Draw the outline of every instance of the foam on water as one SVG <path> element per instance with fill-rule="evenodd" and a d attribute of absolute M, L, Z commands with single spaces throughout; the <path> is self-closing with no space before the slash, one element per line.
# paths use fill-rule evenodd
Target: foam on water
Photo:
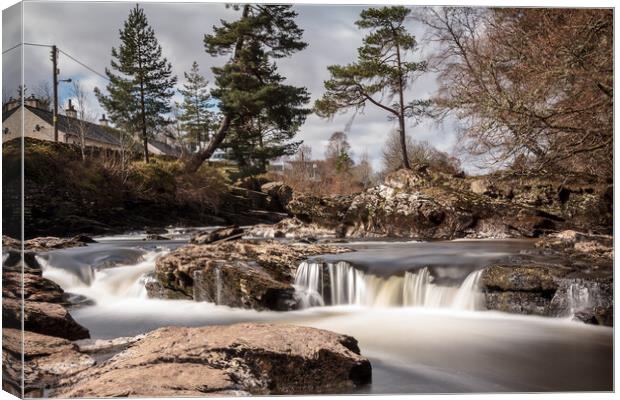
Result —
<path fill-rule="evenodd" d="M 479 310 L 484 308 L 484 300 L 478 286 L 481 274 L 481 270 L 470 273 L 460 286 L 444 286 L 435 284 L 428 268 L 423 268 L 415 272 L 405 272 L 404 276 L 379 277 L 355 268 L 347 262 L 330 263 L 316 262 L 302 262 L 298 268 L 295 280 L 295 286 L 303 307 L 331 305 L 354 305 L 380 307 L 413 307 L 452 308 L 466 310 Z"/>

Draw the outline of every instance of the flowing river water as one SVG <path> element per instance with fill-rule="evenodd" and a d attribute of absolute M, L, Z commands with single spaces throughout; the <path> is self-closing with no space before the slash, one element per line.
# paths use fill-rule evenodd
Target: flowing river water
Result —
<path fill-rule="evenodd" d="M 187 241 L 180 233 L 176 239 L 169 241 L 143 241 L 140 235 L 104 237 L 89 246 L 52 251 L 39 256 L 46 277 L 56 282 L 66 291 L 89 300 L 71 310 L 74 319 L 89 329 L 93 338 L 110 338 L 135 335 L 163 326 L 199 326 L 250 321 L 307 325 L 350 335 L 357 339 L 363 355 L 369 358 L 373 367 L 373 384 L 359 389 L 359 393 L 430 393 L 544 391 L 609 391 L 613 389 L 613 332 L 611 328 L 587 325 L 567 319 L 514 315 L 484 310 L 484 299 L 478 287 L 480 269 L 493 262 L 510 260 L 534 249 L 531 241 L 515 240 L 487 241 L 459 241 L 428 243 L 406 242 L 368 242 L 346 243 L 357 252 L 320 257 L 329 265 L 325 271 L 314 258 L 299 265 L 295 284 L 305 309 L 288 312 L 259 312 L 194 301 L 148 299 L 144 285 L 154 268 L 156 259 Z"/>

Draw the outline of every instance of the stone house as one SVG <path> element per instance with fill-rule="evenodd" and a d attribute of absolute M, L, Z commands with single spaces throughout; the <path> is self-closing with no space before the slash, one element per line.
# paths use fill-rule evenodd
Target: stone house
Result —
<path fill-rule="evenodd" d="M 2 116 L 2 143 L 20 137 L 22 113 L 24 122 L 23 131 L 24 136 L 43 140 L 54 141 L 53 113 L 41 106 L 39 100 L 33 96 L 24 99 L 23 108 L 21 104 L 21 99 L 12 99 L 3 105 Z M 58 141 L 64 143 L 79 144 L 83 132 L 86 146 L 112 149 L 120 149 L 121 144 L 119 140 L 120 132 L 109 126 L 105 115 L 96 123 L 81 120 L 77 118 L 77 112 L 69 99 L 64 115 L 58 115 Z M 163 139 L 149 139 L 148 149 L 151 154 L 178 157 L 181 153 L 180 149 L 167 138 Z"/>

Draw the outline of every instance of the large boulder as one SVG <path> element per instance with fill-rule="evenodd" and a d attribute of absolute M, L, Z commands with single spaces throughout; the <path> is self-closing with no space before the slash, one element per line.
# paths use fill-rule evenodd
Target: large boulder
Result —
<path fill-rule="evenodd" d="M 25 330 L 52 336 L 73 340 L 88 338 L 90 337 L 89 331 L 75 321 L 65 307 L 60 304 L 44 302 L 26 301 L 23 304 L 23 322 Z M 22 303 L 19 299 L 3 298 L 2 305 L 2 310 L 3 326 L 17 329 L 21 329 L 22 317 Z"/>
<path fill-rule="evenodd" d="M 157 396 L 186 397 L 213 395 L 277 395 L 339 393 L 349 392 L 357 386 L 369 383 L 371 379 L 371 366 L 368 360 L 360 355 L 360 351 L 354 338 L 318 329 L 286 325 L 252 324 L 240 324 L 229 326 L 216 326 L 197 328 L 169 327 L 155 330 L 106 362 L 83 372 L 63 382 L 65 386 L 55 391 L 52 395 L 60 397 L 153 397 Z"/>
<path fill-rule="evenodd" d="M 159 285 L 150 285 L 149 295 L 156 297 L 160 295 L 172 298 L 185 298 L 242 308 L 281 310 L 295 309 L 297 305 L 293 283 L 295 271 L 300 262 L 308 257 L 328 253 L 335 253 L 351 251 L 342 247 L 315 244 L 311 245 L 288 244 L 272 241 L 256 241 L 241 240 L 230 242 L 222 242 L 212 245 L 190 245 L 179 248 L 157 260 L 156 264 L 155 275 Z"/>
<path fill-rule="evenodd" d="M 531 207 L 556 216 L 566 221 L 565 226 L 580 230 L 593 230 L 602 233 L 611 233 L 613 222 L 613 186 L 599 180 L 595 177 L 575 175 L 571 176 L 526 176 L 514 175 L 504 172 L 498 172 L 485 176 L 466 179 L 472 192 L 509 203 L 514 206 Z"/>
<path fill-rule="evenodd" d="M 28 301 L 58 303 L 66 303 L 65 294 L 61 287 L 51 280 L 44 278 L 40 275 L 28 273 L 22 274 L 18 272 L 6 272 L 2 274 L 2 290 L 3 298 L 21 299 L 23 293 L 23 298 Z"/>
<path fill-rule="evenodd" d="M 344 219 L 346 213 L 349 208 L 354 197 L 353 195 L 323 196 L 319 196 L 295 193 L 293 197 L 286 205 L 286 211 L 292 216 L 306 223 L 312 223 L 329 228 L 340 228 Z"/>
<path fill-rule="evenodd" d="M 336 233 L 334 229 L 327 228 L 313 223 L 306 223 L 296 218 L 287 218 L 275 224 L 262 224 L 253 226 L 248 230 L 247 235 L 251 237 L 270 238 L 278 238 L 301 239 L 313 241 L 319 238 L 333 238 Z"/>
<path fill-rule="evenodd" d="M 3 374 L 3 389 L 21 398 L 21 380 L 23 371 L 24 387 L 24 396 L 29 397 L 45 397 L 45 390 L 56 385 L 59 380 L 68 378 L 94 365 L 95 361 L 89 356 L 79 352 L 76 345 L 67 340 L 16 329 L 4 328 L 2 332 Z M 22 355 L 23 354 L 24 364 L 22 364 Z"/>
<path fill-rule="evenodd" d="M 566 265 L 550 264 L 496 265 L 485 268 L 481 276 L 481 287 L 485 295 L 487 309 L 513 313 L 560 317 L 569 317 L 593 324 L 613 325 L 613 279 L 611 265 L 601 268 L 589 266 L 585 269 L 580 267 L 571 260 L 566 260 Z"/>
<path fill-rule="evenodd" d="M 36 252 L 32 251 L 26 251 L 22 252 L 16 248 L 6 247 L 2 249 L 6 257 L 2 265 L 2 273 L 11 272 L 20 273 L 26 273 L 38 275 L 42 275 L 42 268 L 36 258 Z"/>
<path fill-rule="evenodd" d="M 239 239 L 244 235 L 245 230 L 235 225 L 231 226 L 213 230 L 201 231 L 192 236 L 189 243 L 200 245 L 205 244 L 209 244 L 220 241 L 225 240 Z"/>
<path fill-rule="evenodd" d="M 261 192 L 268 194 L 270 196 L 272 204 L 274 204 L 276 209 L 285 210 L 288 204 L 291 200 L 293 196 L 293 189 L 287 185 L 282 182 L 278 181 L 279 182 L 272 182 L 266 183 L 260 187 Z"/>
<path fill-rule="evenodd" d="M 90 237 L 82 235 L 78 235 L 70 238 L 48 237 L 39 237 L 27 240 L 24 243 L 24 248 L 30 250 L 43 251 L 73 247 L 80 247 L 85 246 L 89 243 L 94 243 L 95 241 Z"/>
<path fill-rule="evenodd" d="M 89 338 L 89 331 L 74 320 L 66 308 L 71 302 L 70 296 L 56 283 L 42 276 L 42 270 L 33 252 L 25 252 L 23 265 L 18 251 L 10 250 L 4 263 L 2 276 L 3 284 L 2 291 L 3 299 L 2 304 L 3 326 L 17 329 L 21 329 L 23 319 L 24 329 L 42 334 L 64 338 L 71 340 Z"/>

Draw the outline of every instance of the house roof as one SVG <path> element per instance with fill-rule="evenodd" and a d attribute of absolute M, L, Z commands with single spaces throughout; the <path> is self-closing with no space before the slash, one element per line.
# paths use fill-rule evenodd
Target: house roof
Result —
<path fill-rule="evenodd" d="M 18 107 L 16 107 L 8 111 L 2 113 L 2 122 L 3 122 L 13 114 L 20 108 Z"/>
<path fill-rule="evenodd" d="M 80 134 L 79 130 L 81 123 L 86 128 L 85 137 L 92 140 L 112 145 L 119 146 L 120 144 L 118 137 L 113 128 L 108 127 L 66 116 L 67 115 L 58 115 L 58 128 L 59 130 L 68 134 L 79 136 Z M 25 105 L 25 108 L 32 112 L 46 122 L 52 125 L 53 113 L 50 111 Z"/>
<path fill-rule="evenodd" d="M 173 156 L 177 156 L 177 157 L 181 155 L 181 151 L 179 149 L 168 144 L 154 139 L 150 139 L 149 144 L 156 148 L 164 154 L 167 155 Z"/>

